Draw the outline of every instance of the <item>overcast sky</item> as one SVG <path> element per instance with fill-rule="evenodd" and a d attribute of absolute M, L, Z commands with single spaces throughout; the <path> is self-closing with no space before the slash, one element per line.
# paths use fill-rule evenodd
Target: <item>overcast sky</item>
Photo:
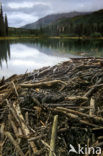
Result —
<path fill-rule="evenodd" d="M 68 12 L 75 11 L 91 11 L 98 10 L 103 8 L 103 0 L 1 0 L 0 1 L 2 1 L 3 7 L 4 12 L 7 13 L 8 18 L 9 22 L 9 26 L 19 27 L 24 25 L 30 23 L 34 22 L 40 18 L 45 16 L 49 14 L 56 13 Z"/>

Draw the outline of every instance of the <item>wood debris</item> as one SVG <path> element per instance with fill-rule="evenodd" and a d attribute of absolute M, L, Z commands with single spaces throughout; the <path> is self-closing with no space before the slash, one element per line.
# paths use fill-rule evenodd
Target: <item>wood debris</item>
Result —
<path fill-rule="evenodd" d="M 14 75 L 7 79 L 0 82 L 0 156 L 37 156 L 35 155 L 42 156 L 69 156 L 70 144 L 77 148 L 79 143 L 82 146 L 86 145 L 94 148 L 100 146 L 103 154 L 103 67 L 101 64 L 103 60 L 102 58 L 73 58 L 69 61 L 67 61 L 52 67 L 46 67 L 38 70 L 34 70 L 32 73 L 28 73 L 21 75 Z M 76 155 L 75 153 L 71 153 L 71 156 Z"/>

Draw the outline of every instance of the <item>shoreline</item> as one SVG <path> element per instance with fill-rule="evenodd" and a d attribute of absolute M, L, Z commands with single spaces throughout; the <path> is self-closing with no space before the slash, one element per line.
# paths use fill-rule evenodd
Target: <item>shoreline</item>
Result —
<path fill-rule="evenodd" d="M 94 37 L 96 38 L 90 37 L 81 37 L 83 36 L 79 37 L 68 37 L 54 36 L 47 37 L 43 36 L 45 37 L 41 36 L 36 36 L 38 37 L 34 36 L 10 36 L 12 37 L 9 36 L 7 37 L 0 37 L 0 40 L 9 40 L 22 39 L 30 39 L 28 38 L 33 39 L 43 39 L 41 38 L 46 39 L 67 39 L 80 40 L 103 40 L 103 37 Z"/>

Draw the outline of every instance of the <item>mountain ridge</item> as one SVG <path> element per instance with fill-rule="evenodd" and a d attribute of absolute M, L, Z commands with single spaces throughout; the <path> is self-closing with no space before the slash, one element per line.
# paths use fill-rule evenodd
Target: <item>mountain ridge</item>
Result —
<path fill-rule="evenodd" d="M 78 16 L 90 14 L 92 12 L 80 12 L 74 11 L 72 12 L 64 13 L 60 13 L 48 15 L 46 16 L 41 18 L 35 22 L 22 26 L 21 28 L 28 29 L 40 29 L 42 27 L 43 28 L 50 25 L 50 24 L 54 23 L 59 20 L 63 18 L 72 18 Z"/>

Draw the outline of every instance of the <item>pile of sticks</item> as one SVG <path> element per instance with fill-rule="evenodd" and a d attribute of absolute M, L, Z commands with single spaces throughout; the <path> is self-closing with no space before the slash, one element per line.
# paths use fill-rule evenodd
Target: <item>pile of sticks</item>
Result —
<path fill-rule="evenodd" d="M 44 156 L 60 156 L 77 155 L 69 152 L 71 144 L 72 145 L 77 148 L 79 143 L 82 146 L 86 145 L 89 147 L 103 147 L 103 81 L 103 58 L 76 58 L 51 67 L 47 67 L 37 70 L 36 70 L 31 73 L 26 73 L 22 75 L 14 75 L 7 79 L 2 78 L 0 82 L 0 156 L 37 156 L 35 155 Z M 91 153 L 92 156 L 92 150 Z"/>

